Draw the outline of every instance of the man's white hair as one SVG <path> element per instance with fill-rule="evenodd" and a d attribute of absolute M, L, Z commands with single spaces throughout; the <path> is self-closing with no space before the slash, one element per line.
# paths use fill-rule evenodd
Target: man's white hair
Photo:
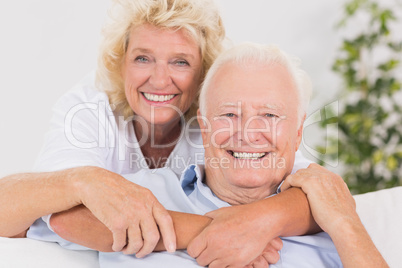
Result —
<path fill-rule="evenodd" d="M 268 66 L 274 64 L 279 64 L 285 67 L 293 78 L 298 92 L 298 126 L 300 124 L 307 111 L 312 91 L 312 83 L 307 73 L 300 68 L 300 59 L 289 55 L 274 45 L 264 45 L 252 43 L 243 43 L 227 50 L 220 55 L 215 61 L 208 72 L 201 88 L 199 100 L 199 108 L 202 116 L 206 116 L 206 96 L 212 81 L 220 68 L 227 63 L 232 63 L 245 66 L 249 65 L 250 63 L 264 66 Z"/>

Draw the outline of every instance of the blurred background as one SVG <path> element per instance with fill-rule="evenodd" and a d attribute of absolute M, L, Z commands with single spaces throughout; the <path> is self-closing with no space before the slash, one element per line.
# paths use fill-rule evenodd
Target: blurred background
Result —
<path fill-rule="evenodd" d="M 352 0 L 307 0 L 301 1 L 245 0 L 216 0 L 221 10 L 228 37 L 235 43 L 247 41 L 262 43 L 275 43 L 289 53 L 298 56 L 302 61 L 302 66 L 311 76 L 314 86 L 314 92 L 306 122 L 302 150 L 306 157 L 322 164 L 346 178 L 353 192 L 363 192 L 402 184 L 402 126 L 401 110 L 402 105 L 401 80 L 402 69 L 398 64 L 401 59 L 401 52 L 398 46 L 402 40 L 402 3 L 397 0 Z M 0 2 L 0 120 L 0 178 L 12 173 L 30 171 L 41 148 L 51 115 L 51 108 L 58 98 L 95 67 L 101 28 L 112 0 L 19 0 Z M 335 27 L 344 19 L 344 27 Z"/>

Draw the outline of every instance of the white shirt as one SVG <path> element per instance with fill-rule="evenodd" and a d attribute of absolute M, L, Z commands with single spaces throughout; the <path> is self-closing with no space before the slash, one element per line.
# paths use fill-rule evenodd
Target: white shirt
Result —
<path fill-rule="evenodd" d="M 86 77 L 76 86 L 62 97 L 53 108 L 53 117 L 50 123 L 50 129 L 46 136 L 44 145 L 35 165 L 35 171 L 55 171 L 80 166 L 98 166 L 119 174 L 135 173 L 142 169 L 149 169 L 142 153 L 135 134 L 132 120 L 124 120 L 123 116 L 112 109 L 109 104 L 108 96 L 103 92 L 97 91 L 94 81 L 94 72 Z M 198 126 L 190 126 L 185 123 L 183 128 L 181 137 L 167 161 L 166 165 L 178 175 L 190 164 L 203 164 L 204 150 L 202 144 L 202 140 Z"/>

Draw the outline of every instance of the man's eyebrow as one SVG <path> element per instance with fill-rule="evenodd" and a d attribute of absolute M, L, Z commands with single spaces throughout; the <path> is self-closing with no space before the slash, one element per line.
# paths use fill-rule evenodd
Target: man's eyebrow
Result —
<path fill-rule="evenodd" d="M 224 109 L 229 108 L 235 108 L 239 107 L 239 104 L 238 103 L 228 102 L 222 102 L 217 105 L 215 109 L 213 109 L 214 113 L 221 113 Z"/>
<path fill-rule="evenodd" d="M 283 105 L 271 104 L 265 104 L 261 107 L 266 108 L 274 110 L 279 110 L 283 109 Z"/>
<path fill-rule="evenodd" d="M 221 103 L 217 106 L 220 107 L 238 107 L 239 105 L 238 103 L 228 102 L 223 102 L 225 103 Z"/>

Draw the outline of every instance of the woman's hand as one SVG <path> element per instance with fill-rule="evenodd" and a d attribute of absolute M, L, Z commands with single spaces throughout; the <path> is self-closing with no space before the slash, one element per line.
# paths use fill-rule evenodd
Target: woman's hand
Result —
<path fill-rule="evenodd" d="M 355 200 L 350 193 L 347 186 L 341 177 L 316 164 L 312 164 L 306 169 L 300 170 L 286 178 L 282 186 L 284 190 L 292 186 L 301 188 L 307 196 L 313 216 L 318 225 L 331 236 L 339 254 L 344 267 L 389 267 L 375 246 L 360 220 L 356 210 Z"/>
<path fill-rule="evenodd" d="M 158 242 L 160 237 L 159 230 L 164 242 L 166 249 L 171 252 L 175 251 L 176 247 L 176 238 L 172 220 L 169 214 L 163 206 L 159 203 L 150 190 L 135 184 L 127 180 L 119 175 L 101 168 L 93 167 L 83 167 L 74 169 L 74 183 L 77 190 L 77 194 L 82 204 L 86 206 L 113 234 L 113 251 L 122 251 L 126 254 L 135 254 L 140 258 L 152 252 Z"/>
<path fill-rule="evenodd" d="M 282 191 L 292 187 L 300 187 L 307 196 L 313 217 L 319 226 L 326 232 L 330 234 L 339 231 L 339 227 L 342 226 L 342 222 L 346 220 L 358 220 L 358 216 L 355 210 L 356 208 L 355 202 L 346 184 L 340 176 L 331 172 L 319 165 L 315 164 L 311 164 L 308 168 L 299 170 L 294 174 L 288 176 L 285 180 L 282 186 Z"/>

